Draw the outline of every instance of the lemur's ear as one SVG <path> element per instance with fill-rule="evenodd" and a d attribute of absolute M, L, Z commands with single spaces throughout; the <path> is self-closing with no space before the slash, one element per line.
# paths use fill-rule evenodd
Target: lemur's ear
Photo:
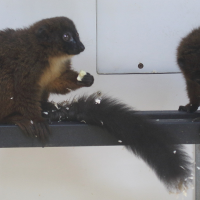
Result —
<path fill-rule="evenodd" d="M 48 27 L 45 25 L 42 26 L 36 30 L 36 36 L 41 39 L 45 39 L 43 40 L 48 39 L 49 36 L 48 31 Z"/>

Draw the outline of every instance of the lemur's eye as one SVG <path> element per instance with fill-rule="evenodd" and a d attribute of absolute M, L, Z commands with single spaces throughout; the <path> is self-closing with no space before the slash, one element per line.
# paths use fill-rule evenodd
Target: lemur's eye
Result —
<path fill-rule="evenodd" d="M 71 37 L 71 35 L 67 33 L 63 35 L 63 40 L 67 42 L 70 41 Z"/>

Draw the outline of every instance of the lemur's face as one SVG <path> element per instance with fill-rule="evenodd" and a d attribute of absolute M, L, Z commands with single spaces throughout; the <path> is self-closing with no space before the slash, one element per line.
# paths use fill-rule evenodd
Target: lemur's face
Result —
<path fill-rule="evenodd" d="M 80 41 L 78 32 L 76 30 L 72 32 L 68 30 L 67 30 L 63 33 L 62 37 L 63 43 L 63 48 L 66 52 L 67 54 L 71 55 L 75 55 L 81 53 L 85 48 L 81 41 Z"/>
<path fill-rule="evenodd" d="M 65 17 L 58 17 L 54 18 L 51 18 L 50 22 L 48 19 L 47 19 L 40 21 L 41 27 L 38 28 L 36 33 L 41 42 L 41 45 L 45 46 L 49 46 L 47 47 L 50 48 L 55 52 L 61 53 L 65 53 L 69 55 L 76 55 L 84 51 L 85 47 L 84 46 L 80 40 L 79 35 L 73 22 L 69 19 Z"/>

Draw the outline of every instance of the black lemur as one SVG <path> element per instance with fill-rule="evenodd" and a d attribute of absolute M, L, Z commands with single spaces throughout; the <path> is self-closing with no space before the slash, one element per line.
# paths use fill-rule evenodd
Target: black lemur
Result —
<path fill-rule="evenodd" d="M 191 112 L 195 112 L 198 108 L 200 104 L 200 28 L 199 28 L 192 30 L 187 36 L 182 39 L 177 49 L 177 63 L 183 74 L 186 82 L 187 88 L 187 92 L 189 99 L 190 100 L 188 104 L 184 106 L 180 106 L 179 109 L 180 111 Z"/>
<path fill-rule="evenodd" d="M 88 97 L 81 97 L 65 105 L 58 105 L 58 108 L 48 101 L 49 93 L 65 94 L 71 91 L 84 86 L 91 86 L 94 80 L 92 75 L 86 73 L 81 80 L 77 81 L 78 73 L 72 70 L 70 62 L 71 57 L 83 51 L 84 47 L 80 40 L 78 33 L 74 24 L 71 20 L 65 17 L 56 17 L 39 21 L 28 28 L 15 30 L 11 29 L 7 29 L 0 32 L 0 102 L 1 106 L 0 115 L 0 123 L 13 123 L 18 125 L 25 134 L 32 136 L 37 136 L 42 139 L 48 138 L 49 129 L 45 120 L 42 116 L 42 112 L 48 112 L 49 119 L 53 120 L 58 118 L 62 118 L 81 121 L 107 129 L 110 133 L 123 142 L 134 153 L 141 158 L 154 170 L 157 175 L 169 189 L 182 190 L 188 186 L 191 174 L 191 164 L 187 155 L 183 150 L 181 145 L 175 145 L 180 142 L 173 138 L 170 133 L 161 129 L 141 116 L 137 114 L 129 107 L 111 98 L 92 95 Z"/>

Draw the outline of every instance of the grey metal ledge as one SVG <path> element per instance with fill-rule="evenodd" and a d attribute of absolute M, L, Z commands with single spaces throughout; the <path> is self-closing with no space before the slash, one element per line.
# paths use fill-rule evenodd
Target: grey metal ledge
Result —
<path fill-rule="evenodd" d="M 44 145 L 36 138 L 30 138 L 23 135 L 18 127 L 14 125 L 0 125 L 0 147 L 3 148 L 26 147 L 41 147 L 43 146 L 47 147 L 82 146 L 102 146 L 123 145 L 123 143 L 119 143 L 117 139 L 112 136 L 105 130 L 101 128 L 94 126 L 88 125 L 83 123 L 71 122 L 56 122 L 49 125 L 52 132 L 48 140 L 45 145 Z M 200 144 L 200 122 L 193 122 L 193 119 L 200 117 L 200 112 L 193 113 L 193 114 L 175 111 L 141 111 L 137 113 L 148 117 L 152 121 L 162 128 L 166 129 L 172 133 L 174 137 L 178 137 L 180 139 L 180 143 L 185 144 Z"/>

